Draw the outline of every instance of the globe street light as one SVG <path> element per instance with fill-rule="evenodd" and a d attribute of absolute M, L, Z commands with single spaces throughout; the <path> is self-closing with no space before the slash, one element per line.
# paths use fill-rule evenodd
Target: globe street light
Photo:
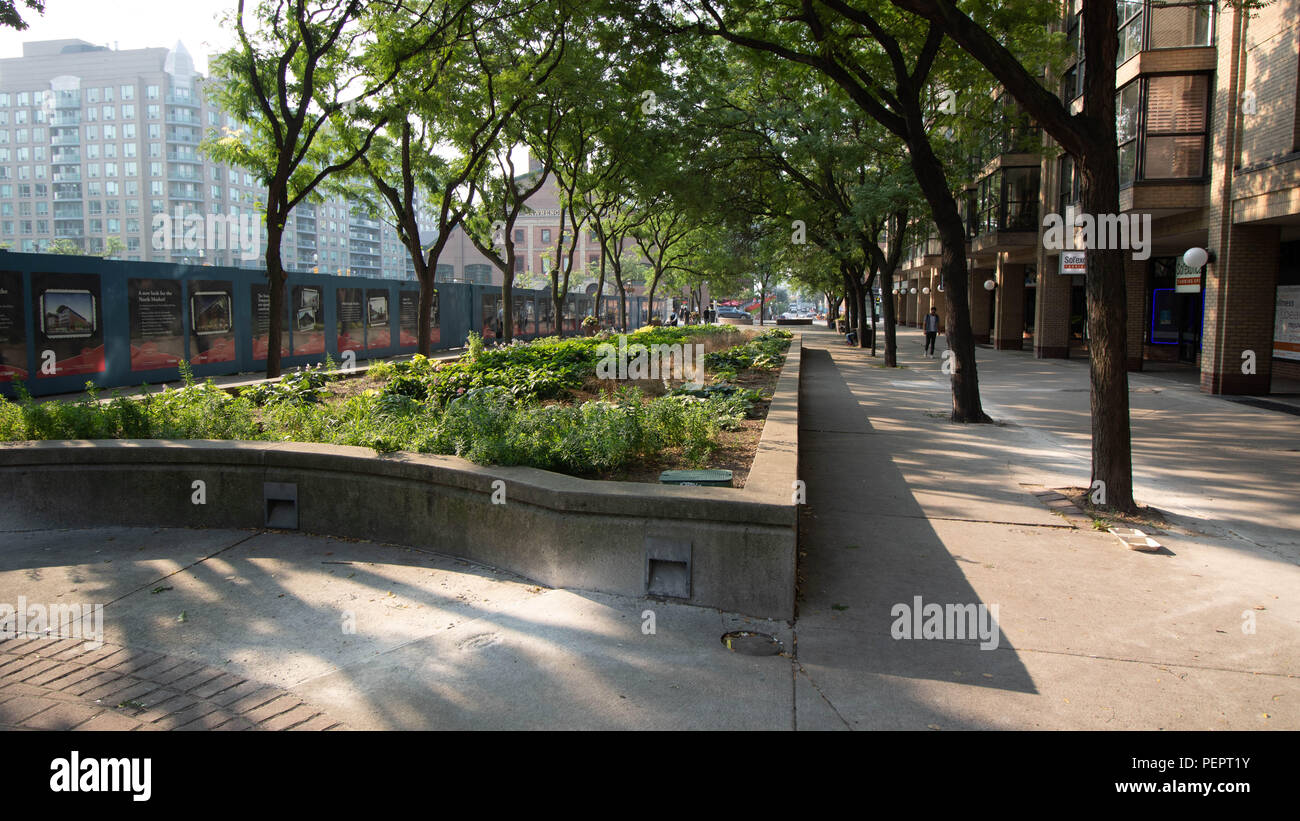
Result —
<path fill-rule="evenodd" d="M 1211 258 L 1210 253 L 1205 249 L 1198 247 L 1193 247 L 1184 252 L 1183 259 L 1184 264 L 1193 269 L 1198 269 L 1204 266 Z"/>

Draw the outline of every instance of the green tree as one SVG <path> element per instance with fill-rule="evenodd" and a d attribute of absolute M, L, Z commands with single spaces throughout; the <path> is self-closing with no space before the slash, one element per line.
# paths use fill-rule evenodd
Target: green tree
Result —
<path fill-rule="evenodd" d="M 61 255 L 83 255 L 85 252 L 79 243 L 71 239 L 65 238 L 59 238 L 50 243 L 45 250 L 45 253 Z"/>
<path fill-rule="evenodd" d="M 1036 30 L 1042 36 L 1044 20 L 1015 12 L 1038 6 L 1057 9 L 1056 3 L 1019 4 L 1011 10 L 970 4 L 974 19 L 951 0 L 893 0 L 894 4 L 915 14 L 942 30 L 985 67 L 1063 149 L 1077 160 L 1082 175 L 1081 200 L 1084 212 L 1092 214 L 1119 214 L 1119 172 L 1115 89 L 1118 25 L 1116 4 L 1110 0 L 1083 0 L 1080 42 L 1086 42 L 1083 60 L 1083 110 L 1076 115 L 1054 92 L 1044 87 L 1041 63 L 1024 60 L 1006 45 L 1009 32 L 1024 26 L 1026 17 L 1037 23 Z M 1131 434 L 1127 372 L 1127 300 L 1122 249 L 1098 249 L 1087 252 L 1087 294 L 1090 359 L 1092 451 L 1092 480 L 1104 482 L 1107 506 L 1130 512 L 1135 506 L 1132 493 Z M 837 0 L 826 0 L 833 5 L 845 5 Z"/>
<path fill-rule="evenodd" d="M 375 136 L 370 148 L 346 174 L 337 187 L 349 196 L 369 203 L 372 211 L 386 211 L 411 259 L 420 288 L 417 351 L 428 356 L 432 326 L 432 304 L 438 260 L 456 229 L 471 211 L 475 190 L 501 134 L 525 103 L 532 100 L 563 58 L 569 12 L 531 3 L 508 3 L 464 15 L 455 42 L 412 63 L 384 94 L 388 103 L 373 108 L 378 117 L 393 111 L 387 128 Z M 350 145 L 360 145 L 370 132 L 370 124 L 356 119 L 341 126 Z M 435 220 L 428 243 L 422 234 L 421 217 L 431 213 Z M 449 145 L 454 153 L 444 157 Z"/>
<path fill-rule="evenodd" d="M 30 26 L 22 17 L 15 0 L 0 0 L 0 27 L 6 27 L 21 31 L 27 30 Z M 45 4 L 42 0 L 23 0 L 23 5 L 27 8 L 35 11 L 39 14 L 44 15 Z"/>
<path fill-rule="evenodd" d="M 117 236 L 110 236 L 106 238 L 104 248 L 102 255 L 104 259 L 111 259 L 123 252 L 126 247 L 125 243 L 121 237 Z"/>
<path fill-rule="evenodd" d="M 360 0 L 260 0 L 251 13 L 251 27 L 246 19 L 245 0 L 241 0 L 228 21 L 237 35 L 239 45 L 214 57 L 211 93 L 216 104 L 243 124 L 239 131 L 208 133 L 203 149 L 216 160 L 249 169 L 265 186 L 266 263 L 270 300 L 267 376 L 279 376 L 286 275 L 280 250 L 287 220 L 294 206 L 320 196 L 317 189 L 330 176 L 347 170 L 367 152 L 374 138 L 390 117 L 382 113 L 368 118 L 371 125 L 361 142 L 339 142 L 328 123 L 348 117 L 391 85 L 409 60 L 432 49 L 449 47 L 457 37 L 470 0 L 428 0 L 413 7 L 399 0 L 365 3 Z"/>

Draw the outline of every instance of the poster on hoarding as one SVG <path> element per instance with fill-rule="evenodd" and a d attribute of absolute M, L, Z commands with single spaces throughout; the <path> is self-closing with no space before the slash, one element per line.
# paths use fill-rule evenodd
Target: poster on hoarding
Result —
<path fill-rule="evenodd" d="M 414 291 L 399 291 L 399 332 L 400 346 L 405 347 L 416 346 L 418 341 L 418 307 L 419 293 Z"/>
<path fill-rule="evenodd" d="M 190 364 L 195 365 L 236 361 L 236 340 L 233 315 L 234 299 L 233 282 L 226 280 L 216 281 L 198 280 L 188 282 L 190 329 Z"/>
<path fill-rule="evenodd" d="M 1278 286 L 1276 295 L 1275 324 L 1273 348 L 1273 357 L 1283 359 L 1300 360 L 1300 285 Z"/>
<path fill-rule="evenodd" d="M 292 291 L 292 307 L 293 333 L 291 339 L 291 349 L 293 356 L 325 354 L 325 332 L 322 289 L 316 286 L 293 286 Z"/>
<path fill-rule="evenodd" d="M 337 326 L 337 350 L 341 353 L 348 350 L 360 350 L 365 347 L 364 342 L 365 333 L 362 290 L 355 288 L 339 288 L 336 292 Z"/>
<path fill-rule="evenodd" d="M 25 323 L 22 301 L 22 278 L 19 272 L 0 272 L 0 382 L 28 379 Z"/>
<path fill-rule="evenodd" d="M 183 328 L 181 283 L 174 280 L 127 278 L 127 285 L 130 344 L 130 370 L 145 371 L 175 367 L 184 356 L 185 337 Z"/>
<path fill-rule="evenodd" d="M 252 359 L 259 361 L 266 361 L 269 345 L 270 313 L 270 295 L 269 286 L 265 284 L 255 284 L 250 287 L 252 338 Z M 280 353 L 282 357 L 289 355 L 290 324 L 289 319 L 289 303 L 285 301 L 282 321 Z"/>
<path fill-rule="evenodd" d="M 370 289 L 366 291 L 366 349 L 388 348 L 392 343 L 389 316 L 389 294 L 387 290 Z"/>
<path fill-rule="evenodd" d="M 97 275 L 38 273 L 32 275 L 33 295 L 33 311 L 36 318 L 36 347 L 38 366 L 37 378 L 71 375 L 101 373 L 105 366 L 100 279 Z"/>

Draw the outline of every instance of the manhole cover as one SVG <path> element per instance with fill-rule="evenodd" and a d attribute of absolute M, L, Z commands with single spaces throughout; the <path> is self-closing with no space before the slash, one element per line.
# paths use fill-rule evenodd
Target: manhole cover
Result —
<path fill-rule="evenodd" d="M 741 654 L 755 656 L 761 656 L 776 655 L 782 652 L 782 646 L 779 640 L 769 634 L 745 631 L 733 631 L 725 634 L 721 637 L 721 641 L 728 649 Z"/>

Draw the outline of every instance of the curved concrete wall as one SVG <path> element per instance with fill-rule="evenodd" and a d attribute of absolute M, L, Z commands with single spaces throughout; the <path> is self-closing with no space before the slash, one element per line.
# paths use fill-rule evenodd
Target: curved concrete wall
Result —
<path fill-rule="evenodd" d="M 87 440 L 21 443 L 0 448 L 0 520 L 11 529 L 106 525 L 261 528 L 266 525 L 268 483 L 294 487 L 298 528 L 309 532 L 411 545 L 502 567 L 548 585 L 640 596 L 652 590 L 652 560 L 685 561 L 686 588 L 677 600 L 768 618 L 792 619 L 794 610 L 797 518 L 793 489 L 797 475 L 797 429 L 800 346 L 797 338 L 791 346 L 745 489 L 673 486 L 586 480 L 526 467 L 482 467 L 455 457 L 409 454 L 378 455 L 366 448 L 293 443 L 137 440 Z M 206 503 L 194 504 L 195 481 L 204 482 Z"/>

